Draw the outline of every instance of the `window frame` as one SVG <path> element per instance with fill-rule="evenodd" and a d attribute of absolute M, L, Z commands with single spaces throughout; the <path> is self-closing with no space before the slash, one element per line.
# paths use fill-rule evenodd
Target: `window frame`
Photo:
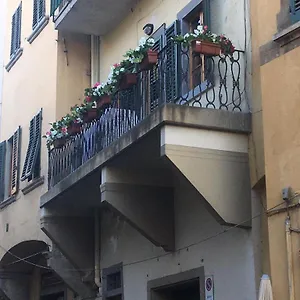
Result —
<path fill-rule="evenodd" d="M 106 268 L 102 270 L 103 293 L 103 299 L 105 300 L 111 298 L 111 297 L 120 296 L 122 300 L 124 299 L 124 295 L 123 278 L 123 265 L 124 264 L 120 263 L 119 264 Z M 119 272 L 120 274 L 120 280 L 121 286 L 118 288 L 110 290 L 107 290 L 107 278 L 111 275 L 118 273 Z"/>

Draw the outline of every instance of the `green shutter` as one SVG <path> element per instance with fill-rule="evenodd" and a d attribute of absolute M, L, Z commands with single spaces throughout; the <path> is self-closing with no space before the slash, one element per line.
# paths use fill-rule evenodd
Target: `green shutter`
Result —
<path fill-rule="evenodd" d="M 210 0 L 203 0 L 203 13 L 204 21 L 204 25 L 207 25 L 210 30 L 211 27 L 211 22 L 210 5 Z"/>
<path fill-rule="evenodd" d="M 291 21 L 294 23 L 300 21 L 300 0 L 290 0 L 290 5 Z"/>
<path fill-rule="evenodd" d="M 33 21 L 32 28 L 34 29 L 38 23 L 38 1 L 40 0 L 32 0 L 34 1 L 33 6 Z"/>
<path fill-rule="evenodd" d="M 45 0 L 32 0 L 34 1 L 33 6 L 33 30 L 38 25 L 41 20 L 45 15 Z"/>
<path fill-rule="evenodd" d="M 41 135 L 42 115 L 42 111 L 41 111 L 30 121 L 29 138 L 29 142 L 27 151 L 23 168 L 21 179 L 23 181 L 26 179 L 30 179 L 32 176 L 34 172 L 36 166 L 35 165 L 38 159 L 41 146 Z"/>
<path fill-rule="evenodd" d="M 5 164 L 6 146 L 6 141 L 4 141 L 0 143 L 0 201 L 2 201 L 4 200 L 5 180 Z"/>
<path fill-rule="evenodd" d="M 180 76 L 179 59 L 180 51 L 179 46 L 173 42 L 172 37 L 179 34 L 179 22 L 177 19 L 171 26 L 166 29 L 166 45 L 165 49 L 166 53 L 166 63 L 165 67 L 166 79 L 166 88 L 165 86 L 166 94 L 166 101 L 167 103 L 171 102 L 175 102 L 179 96 L 180 90 L 179 84 Z"/>
<path fill-rule="evenodd" d="M 150 97 L 150 111 L 151 111 L 158 106 L 159 99 L 161 95 L 161 91 L 162 77 L 162 72 L 160 69 L 159 63 L 157 66 L 155 66 L 150 70 L 149 75 Z M 155 42 L 154 47 L 153 45 L 152 49 L 159 52 L 159 61 L 162 62 L 164 53 L 162 52 L 164 44 L 164 42 L 165 26 L 163 25 L 156 31 L 152 37 L 154 38 Z"/>
<path fill-rule="evenodd" d="M 15 12 L 12 18 L 11 45 L 11 49 L 10 54 L 12 57 L 19 48 L 20 48 L 21 40 L 21 21 L 22 7 L 22 3 L 21 3 Z"/>
<path fill-rule="evenodd" d="M 19 179 L 20 159 L 20 144 L 21 132 L 21 128 L 19 127 L 14 134 L 12 140 L 12 157 L 11 176 L 11 195 L 13 195 L 17 193 L 19 188 Z"/>

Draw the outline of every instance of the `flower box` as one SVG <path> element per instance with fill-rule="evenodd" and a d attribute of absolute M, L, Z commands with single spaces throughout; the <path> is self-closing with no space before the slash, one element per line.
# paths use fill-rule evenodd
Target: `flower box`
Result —
<path fill-rule="evenodd" d="M 141 71 L 150 70 L 153 66 L 157 64 L 158 60 L 158 51 L 150 50 L 148 50 L 146 55 L 140 64 L 139 68 Z"/>
<path fill-rule="evenodd" d="M 75 135 L 81 132 L 81 124 L 79 123 L 72 123 L 67 129 L 68 134 L 72 136 L 73 135 Z"/>
<path fill-rule="evenodd" d="M 123 90 L 131 88 L 132 86 L 137 84 L 137 74 L 135 73 L 127 73 L 123 75 L 120 81 L 119 88 L 121 90 Z"/>
<path fill-rule="evenodd" d="M 221 46 L 218 44 L 217 44 L 210 42 L 198 40 L 195 40 L 191 42 L 192 51 L 195 53 L 197 53 L 209 56 L 216 56 L 220 55 L 221 50 Z"/>
<path fill-rule="evenodd" d="M 88 123 L 92 121 L 97 118 L 98 112 L 97 113 L 97 108 L 93 108 L 87 111 L 83 114 L 83 121 L 84 123 Z"/>
<path fill-rule="evenodd" d="M 97 107 L 98 109 L 103 107 L 103 106 L 111 103 L 111 96 L 109 95 L 104 95 L 100 97 L 97 102 Z"/>
<path fill-rule="evenodd" d="M 63 147 L 64 145 L 65 147 L 66 141 L 66 137 L 62 137 L 62 138 L 55 139 L 53 142 L 53 146 L 55 149 L 59 149 Z"/>

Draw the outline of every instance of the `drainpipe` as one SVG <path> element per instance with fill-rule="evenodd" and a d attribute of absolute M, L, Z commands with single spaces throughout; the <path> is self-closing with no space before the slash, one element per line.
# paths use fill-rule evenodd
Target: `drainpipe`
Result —
<path fill-rule="evenodd" d="M 286 239 L 287 255 L 288 271 L 288 275 L 289 295 L 289 300 L 295 300 L 294 281 L 293 267 L 292 254 L 292 247 L 291 232 L 291 228 L 290 219 L 291 218 L 287 217 L 285 222 L 286 232 Z"/>
<path fill-rule="evenodd" d="M 100 38 L 99 36 L 91 35 L 91 85 L 94 85 L 95 83 L 100 81 Z"/>
<path fill-rule="evenodd" d="M 100 265 L 100 222 L 99 211 L 97 208 L 95 211 L 95 283 L 99 289 L 100 292 L 101 286 Z"/>

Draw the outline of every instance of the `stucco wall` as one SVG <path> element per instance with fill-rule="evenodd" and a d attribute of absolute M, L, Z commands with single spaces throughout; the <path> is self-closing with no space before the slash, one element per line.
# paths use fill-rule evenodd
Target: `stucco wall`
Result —
<path fill-rule="evenodd" d="M 176 190 L 175 195 L 175 233 L 176 251 L 160 258 L 155 257 L 166 253 L 156 247 L 125 222 L 107 212 L 102 218 L 101 243 L 101 268 L 105 268 L 123 261 L 124 291 L 124 298 L 134 300 L 147 299 L 147 281 L 199 267 L 204 266 L 206 275 L 213 275 L 215 282 L 215 299 L 230 300 L 234 299 L 245 300 L 251 300 L 256 299 L 255 292 L 253 251 L 251 236 L 251 230 L 235 229 L 199 244 L 187 248 L 187 246 L 219 233 L 227 228 L 219 225 L 207 211 L 203 202 L 200 198 L 196 198 L 180 182 L 181 188 Z M 145 262 L 134 262 L 146 260 Z"/>

